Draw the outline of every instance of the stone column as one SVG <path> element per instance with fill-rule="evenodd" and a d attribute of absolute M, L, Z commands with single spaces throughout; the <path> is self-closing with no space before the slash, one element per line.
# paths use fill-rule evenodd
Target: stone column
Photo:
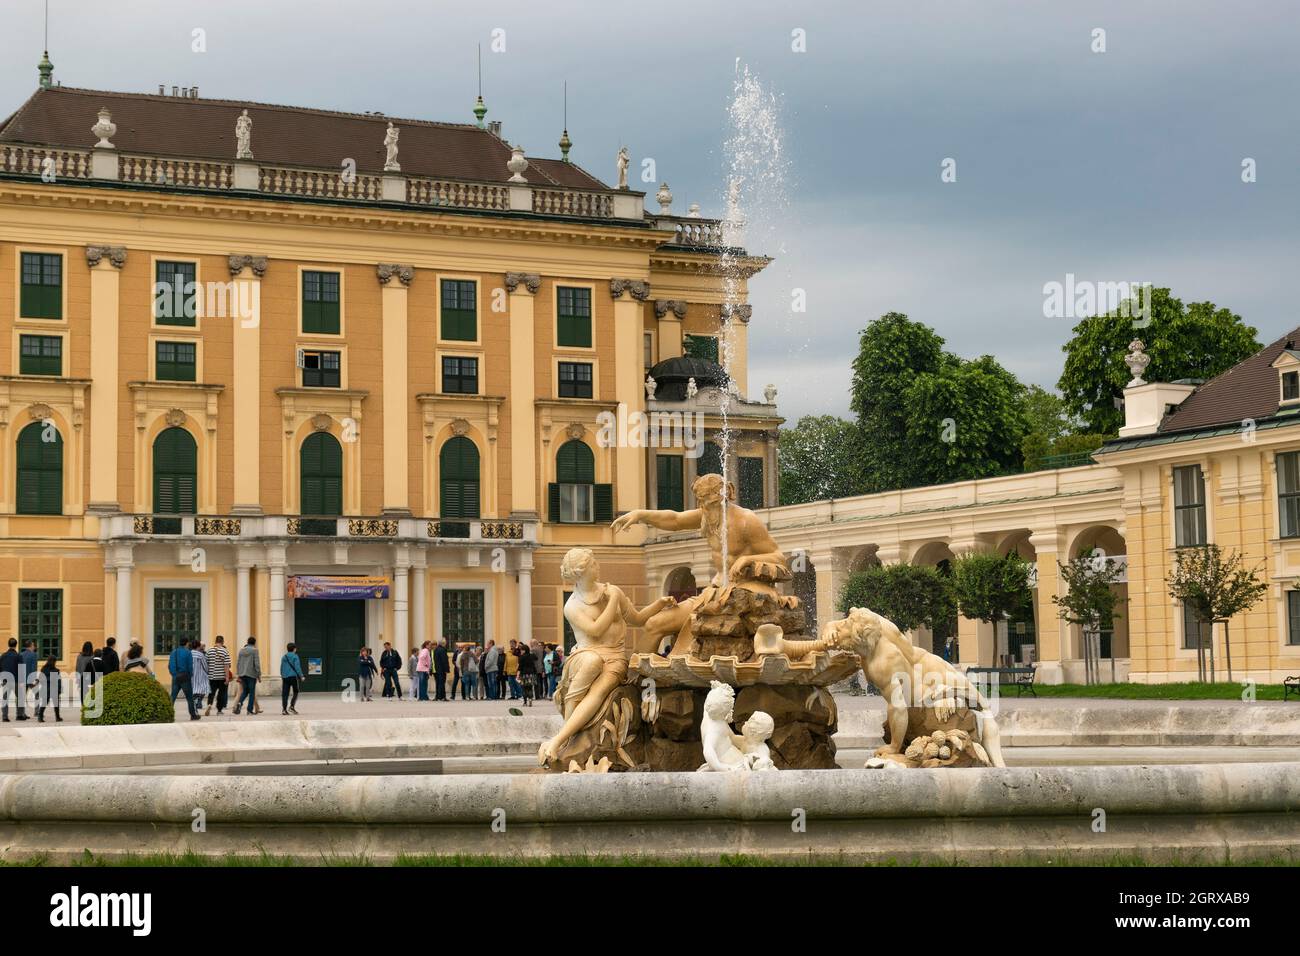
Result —
<path fill-rule="evenodd" d="M 285 617 L 285 585 L 286 559 L 285 550 L 282 546 L 268 548 L 269 582 L 268 606 L 270 631 L 268 645 L 268 666 L 274 667 L 286 650 L 287 643 Z"/>
<path fill-rule="evenodd" d="M 1064 531 L 1055 526 L 1032 530 L 1028 543 L 1035 548 L 1035 565 L 1037 573 L 1035 600 L 1037 655 L 1039 663 L 1036 679 L 1044 684 L 1058 684 L 1063 682 L 1063 662 L 1069 655 L 1071 625 L 1059 618 L 1059 610 L 1051 598 L 1060 594 L 1062 584 L 1058 563 L 1066 552 L 1067 544 Z"/>
<path fill-rule="evenodd" d="M 538 490 L 539 474 L 545 473 L 537 464 L 536 387 L 534 325 L 534 297 L 540 288 L 540 275 L 510 271 L 505 276 L 505 286 L 509 296 L 510 415 L 511 459 L 511 515 L 535 517 L 538 513 Z"/>
<path fill-rule="evenodd" d="M 521 551 L 518 558 L 517 577 L 517 619 L 518 639 L 523 641 L 532 639 L 532 581 L 533 557 L 531 551 Z"/>
<path fill-rule="evenodd" d="M 958 616 L 959 662 L 965 666 L 989 666 L 993 664 L 996 650 L 996 629 L 994 624 Z M 953 538 L 949 542 L 949 547 L 955 557 L 976 550 L 983 543 L 976 537 Z"/>
<path fill-rule="evenodd" d="M 808 620 L 809 634 L 814 634 L 827 622 L 833 620 L 838 616 L 836 608 L 840 594 L 849 575 L 849 554 L 843 549 L 814 546 L 808 550 L 808 560 L 812 563 L 815 574 L 817 603 L 815 610 L 815 619 Z"/>
<path fill-rule="evenodd" d="M 115 582 L 116 586 L 116 609 L 115 635 L 122 644 L 129 646 L 129 641 L 137 636 L 133 626 L 132 601 L 132 571 L 133 563 L 131 549 L 127 548 L 120 552 L 116 568 Z M 140 635 L 141 644 L 147 644 L 150 654 L 153 654 L 152 635 Z"/>
<path fill-rule="evenodd" d="M 119 363 L 119 289 L 120 271 L 126 260 L 125 247 L 87 246 L 86 253 L 91 272 L 90 295 L 90 374 L 93 381 L 89 394 L 90 417 L 90 480 L 88 512 L 111 513 L 120 511 L 118 487 L 118 450 L 120 398 Z M 119 640 L 126 640 L 128 635 L 119 631 Z"/>
<path fill-rule="evenodd" d="M 780 503 L 780 497 L 778 445 L 778 431 L 774 429 L 767 432 L 765 438 L 765 490 L 766 502 L 768 507 L 777 507 Z"/>
<path fill-rule="evenodd" d="M 233 288 L 228 316 L 211 318 L 229 321 L 233 330 L 232 421 L 234 442 L 234 489 L 232 511 L 237 514 L 261 514 L 260 425 L 261 400 L 260 363 L 260 286 L 267 267 L 267 257 L 238 254 L 229 256 L 228 262 Z"/>
<path fill-rule="evenodd" d="M 231 646 L 237 649 L 242 646 L 252 631 L 251 618 L 251 591 L 250 587 L 251 565 L 241 556 L 236 572 L 237 583 L 236 604 L 236 632 L 233 636 Z"/>
<path fill-rule="evenodd" d="M 752 312 L 752 307 L 746 303 L 730 306 L 723 304 L 721 311 L 723 317 L 729 320 L 731 362 L 727 372 L 737 384 L 742 396 L 748 397 L 748 325 Z M 724 344 L 720 342 L 720 360 L 723 355 Z"/>
<path fill-rule="evenodd" d="M 614 300 L 615 364 L 615 393 L 617 401 L 624 407 L 630 422 L 634 412 L 643 414 L 645 410 L 644 370 L 642 357 L 643 329 L 643 305 L 650 293 L 649 283 L 640 279 L 610 279 L 610 292 Z M 646 506 L 645 471 L 645 450 L 622 441 L 615 450 L 615 511 L 621 513 Z"/>
<path fill-rule="evenodd" d="M 423 550 L 417 549 L 413 556 L 411 567 L 410 598 L 410 633 L 407 645 L 402 649 L 404 657 L 409 655 L 409 651 L 427 639 L 426 626 L 426 559 Z"/>
<path fill-rule="evenodd" d="M 382 301 L 383 425 L 383 514 L 400 516 L 410 514 L 408 482 L 408 420 L 409 416 L 408 351 L 408 288 L 414 276 L 414 266 L 399 264 L 379 264 L 377 269 Z"/>
<path fill-rule="evenodd" d="M 687 313 L 688 304 L 683 300 L 656 300 L 654 306 L 657 323 L 658 355 L 660 361 L 682 356 L 683 352 L 683 336 L 682 321 Z"/>
<path fill-rule="evenodd" d="M 394 647 L 404 654 L 409 644 L 409 591 L 408 587 L 410 566 L 409 550 L 405 547 L 398 547 L 394 567 L 393 604 L 393 632 L 389 639 Z"/>

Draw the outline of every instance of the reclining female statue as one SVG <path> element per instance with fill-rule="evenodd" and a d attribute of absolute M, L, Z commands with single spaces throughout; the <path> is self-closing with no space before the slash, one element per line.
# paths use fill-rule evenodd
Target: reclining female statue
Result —
<path fill-rule="evenodd" d="M 592 551 L 586 548 L 572 548 L 565 555 L 560 568 L 563 581 L 573 584 L 573 591 L 562 611 L 574 631 L 576 646 L 565 662 L 555 698 L 565 721 L 560 731 L 539 748 L 539 764 L 546 765 L 558 758 L 560 752 L 573 736 L 595 720 L 611 693 L 627 679 L 629 651 L 640 649 L 627 646 L 627 625 L 642 626 L 652 615 L 676 603 L 672 597 L 661 598 L 639 611 L 616 585 L 599 582 L 599 567 Z"/>

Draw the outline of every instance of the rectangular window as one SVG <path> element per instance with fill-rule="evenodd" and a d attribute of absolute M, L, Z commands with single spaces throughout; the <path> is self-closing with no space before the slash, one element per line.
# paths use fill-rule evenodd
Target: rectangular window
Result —
<path fill-rule="evenodd" d="M 760 457 L 740 457 L 738 461 L 739 481 L 739 503 L 742 507 L 753 510 L 765 507 L 764 482 L 764 460 Z"/>
<path fill-rule="evenodd" d="M 1287 640 L 1288 645 L 1295 646 L 1300 645 L 1300 590 L 1291 590 L 1286 592 L 1288 621 Z"/>
<path fill-rule="evenodd" d="M 154 591 L 154 655 L 165 656 L 183 644 L 200 637 L 201 613 L 201 590 L 196 588 L 159 588 Z"/>
<path fill-rule="evenodd" d="M 656 462 L 657 508 L 661 510 L 684 511 L 684 492 L 683 457 L 676 455 L 657 455 Z"/>
<path fill-rule="evenodd" d="M 478 394 L 478 359 L 473 357 L 443 356 L 442 361 L 442 389 L 443 393 L 464 394 Z"/>
<path fill-rule="evenodd" d="M 481 589 L 447 589 L 442 592 L 442 636 L 446 638 L 449 651 L 459 643 L 470 642 L 480 645 L 484 645 L 485 621 L 485 592 Z"/>
<path fill-rule="evenodd" d="M 21 318 L 62 319 L 62 256 L 58 254 L 21 253 L 21 287 L 20 308 Z"/>
<path fill-rule="evenodd" d="M 689 357 L 706 360 L 716 364 L 719 360 L 719 347 L 718 340 L 715 336 L 686 335 L 683 342 L 684 354 Z"/>
<path fill-rule="evenodd" d="M 1200 465 L 1174 467 L 1175 547 L 1201 546 L 1207 543 L 1204 485 L 1203 474 Z"/>
<path fill-rule="evenodd" d="M 20 374 L 58 376 L 62 376 L 62 338 L 55 336 L 20 335 L 20 361 L 19 370 Z"/>
<path fill-rule="evenodd" d="M 1279 453 L 1276 457 L 1276 467 L 1278 486 L 1278 502 L 1280 535 L 1284 538 L 1300 537 L 1300 452 Z"/>
<path fill-rule="evenodd" d="M 61 589 L 18 589 L 19 607 L 18 636 L 20 648 L 29 640 L 35 641 L 38 659 L 42 662 L 50 656 L 62 657 L 62 599 L 63 593 Z"/>
<path fill-rule="evenodd" d="M 477 341 L 476 283 L 472 281 L 444 279 L 441 282 L 441 322 L 440 337 L 445 340 L 468 341 Z"/>
<path fill-rule="evenodd" d="M 557 344 L 561 347 L 573 347 L 590 348 L 592 344 L 591 290 L 585 288 L 563 287 L 557 288 Z"/>
<path fill-rule="evenodd" d="M 591 523 L 594 519 L 594 486 L 589 484 L 559 484 L 559 520 L 563 523 Z"/>
<path fill-rule="evenodd" d="M 1202 639 L 1202 625 L 1192 605 L 1187 602 L 1182 602 L 1183 630 L 1183 649 L 1194 650 L 1198 647 L 1198 641 Z M 1208 624 L 1205 628 L 1204 639 L 1208 639 Z"/>
<path fill-rule="evenodd" d="M 593 397 L 593 366 L 589 363 L 567 362 L 558 362 L 558 393 L 561 398 L 585 398 L 589 399 Z"/>
<path fill-rule="evenodd" d="M 341 383 L 340 368 L 340 353 L 336 351 L 302 350 L 302 383 L 304 387 L 318 387 L 339 388 Z"/>
<path fill-rule="evenodd" d="M 648 370 L 652 368 L 654 364 L 654 337 L 652 332 L 643 332 L 643 366 Z"/>
<path fill-rule="evenodd" d="M 197 311 L 197 298 L 196 265 L 190 262 L 158 261 L 155 268 L 154 305 L 155 324 L 192 327 L 196 325 Z"/>
<path fill-rule="evenodd" d="M 1282 385 L 1282 397 L 1283 401 L 1289 401 L 1300 399 L 1300 372 L 1293 371 L 1283 373 L 1281 377 Z"/>
<path fill-rule="evenodd" d="M 155 344 L 155 377 L 157 381 L 171 381 L 192 382 L 196 381 L 196 342 L 160 342 Z"/>
<path fill-rule="evenodd" d="M 304 271 L 302 275 L 302 327 L 304 333 L 327 334 L 340 334 L 340 273 L 333 272 Z"/>

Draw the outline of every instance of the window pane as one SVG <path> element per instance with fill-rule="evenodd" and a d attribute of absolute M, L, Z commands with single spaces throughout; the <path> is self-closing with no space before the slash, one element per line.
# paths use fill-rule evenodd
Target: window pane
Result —
<path fill-rule="evenodd" d="M 58 589 L 19 589 L 19 642 L 21 647 L 29 640 L 36 641 L 37 655 L 42 661 L 52 655 L 62 658 L 62 591 Z"/>
<path fill-rule="evenodd" d="M 1287 639 L 1289 645 L 1300 645 L 1300 591 L 1287 591 L 1288 627 Z"/>
<path fill-rule="evenodd" d="M 157 261 L 156 266 L 154 298 L 155 323 L 165 325 L 194 326 L 197 314 L 196 264 L 187 262 Z"/>
<path fill-rule="evenodd" d="M 201 593 L 200 589 L 157 589 L 154 593 L 155 597 L 154 634 L 154 654 L 167 655 L 183 644 L 200 637 Z"/>

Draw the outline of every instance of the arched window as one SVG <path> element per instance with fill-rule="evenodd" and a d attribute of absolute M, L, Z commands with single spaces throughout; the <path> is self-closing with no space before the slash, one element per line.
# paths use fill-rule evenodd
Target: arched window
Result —
<path fill-rule="evenodd" d="M 300 515 L 338 516 L 342 514 L 342 451 L 340 443 L 327 432 L 315 432 L 302 443 L 300 454 Z"/>
<path fill-rule="evenodd" d="M 556 482 L 550 484 L 548 498 L 550 521 L 565 523 L 587 523 L 613 520 L 612 485 L 595 483 L 595 465 L 593 452 L 587 444 L 577 439 L 572 439 L 561 446 L 557 453 Z"/>
<path fill-rule="evenodd" d="M 450 438 L 441 448 L 439 465 L 440 483 L 440 514 L 441 518 L 466 519 L 476 519 L 480 517 L 480 459 L 478 449 L 472 440 L 463 436 Z"/>
<path fill-rule="evenodd" d="M 721 448 L 715 442 L 707 441 L 703 445 L 697 465 L 697 476 L 702 476 L 708 474 L 722 474 L 722 455 Z"/>
<path fill-rule="evenodd" d="M 197 466 L 197 447 L 194 439 L 186 429 L 179 427 L 170 427 L 161 432 L 154 441 L 153 450 L 154 497 L 153 513 L 158 514 L 194 514 L 196 510 Z"/>
<path fill-rule="evenodd" d="M 33 421 L 20 432 L 17 441 L 17 513 L 32 515 L 62 515 L 63 495 L 63 441 L 55 426 L 41 421 Z"/>

